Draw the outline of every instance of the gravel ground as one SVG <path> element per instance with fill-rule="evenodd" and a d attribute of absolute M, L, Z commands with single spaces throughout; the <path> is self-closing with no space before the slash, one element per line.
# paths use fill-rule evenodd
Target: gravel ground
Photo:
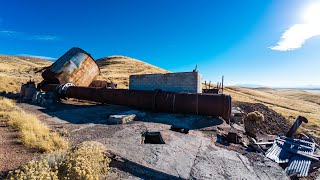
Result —
<path fill-rule="evenodd" d="M 0 179 L 3 179 L 6 175 L 8 171 L 14 170 L 18 168 L 18 167 L 39 156 L 39 154 L 28 148 L 22 145 L 21 143 L 17 142 L 17 132 L 12 130 L 10 130 L 10 128 L 6 126 L 4 121 L 0 119 L 0 145 L 1 143 L 0 150 Z"/>

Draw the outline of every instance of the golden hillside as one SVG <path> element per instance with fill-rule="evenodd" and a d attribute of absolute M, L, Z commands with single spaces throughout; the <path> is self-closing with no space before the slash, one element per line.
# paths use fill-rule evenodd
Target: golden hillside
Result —
<path fill-rule="evenodd" d="M 286 117 L 288 120 L 294 120 L 299 115 L 306 116 L 310 121 L 306 127 L 310 133 L 320 138 L 320 132 L 318 132 L 320 120 L 320 94 L 299 90 L 277 90 L 266 88 L 254 88 L 232 87 L 226 87 L 224 93 L 232 96 L 233 101 L 257 103 L 261 103 L 267 106 Z M 40 82 L 42 79 L 40 73 L 35 73 L 35 71 L 50 65 L 51 62 L 39 59 L 27 57 L 20 57 L 0 55 L 0 92 L 4 91 L 8 92 L 19 91 L 21 83 L 24 83 L 31 79 Z M 119 88 L 128 88 L 128 79 L 131 74 L 133 74 L 167 73 L 168 71 L 146 63 L 139 60 L 123 56 L 109 56 L 109 57 L 98 59 L 97 63 L 101 70 L 101 75 L 97 78 L 111 81 L 118 84 Z"/>
<path fill-rule="evenodd" d="M 0 92 L 6 91 L 7 92 L 11 92 L 16 91 L 17 93 L 20 89 L 21 84 L 26 82 L 29 80 L 35 80 L 36 82 L 40 82 L 42 78 L 40 73 L 34 73 L 38 70 L 44 67 L 50 66 L 51 62 L 46 60 L 35 58 L 30 57 L 14 56 L 0 55 Z"/>
<path fill-rule="evenodd" d="M 99 59 L 96 61 L 101 70 L 101 75 L 97 78 L 111 81 L 117 84 L 118 84 L 118 88 L 128 88 L 128 80 L 130 75 L 135 74 L 142 74 L 163 73 L 168 73 L 169 71 L 160 68 L 144 62 L 139 60 L 124 56 L 110 56 L 108 57 Z"/>
<path fill-rule="evenodd" d="M 41 73 L 34 73 L 38 70 L 45 67 L 49 66 L 53 63 L 46 60 L 35 58 L 29 57 L 0 55 L 0 92 L 6 91 L 7 92 L 19 91 L 21 84 L 26 82 L 31 79 L 36 81 L 37 83 L 42 80 Z M 101 70 L 101 75 L 96 79 L 101 79 L 111 81 L 118 84 L 118 88 L 128 88 L 128 79 L 131 74 L 141 74 L 162 73 L 166 73 L 170 71 L 168 71 L 157 67 L 139 60 L 123 56 L 111 56 L 99 59 L 96 61 Z"/>

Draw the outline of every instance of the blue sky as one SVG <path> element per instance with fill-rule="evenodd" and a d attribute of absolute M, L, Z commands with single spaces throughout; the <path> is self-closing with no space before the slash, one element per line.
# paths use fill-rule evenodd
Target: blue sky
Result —
<path fill-rule="evenodd" d="M 319 23 L 315 19 L 320 14 L 314 13 L 320 6 L 316 5 L 319 0 L 226 0 L 222 1 L 206 0 L 197 1 L 185 0 L 170 1 L 166 0 L 152 1 L 144 0 L 133 0 L 104 1 L 100 0 L 76 1 L 66 1 L 13 0 L 0 2 L 0 54 L 18 55 L 24 54 L 57 58 L 72 47 L 77 46 L 92 54 L 93 58 L 99 58 L 112 55 L 123 55 L 133 57 L 172 71 L 191 71 L 197 65 L 204 80 L 217 82 L 223 74 L 227 84 L 257 84 L 269 86 L 295 86 L 320 85 L 320 32 Z"/>

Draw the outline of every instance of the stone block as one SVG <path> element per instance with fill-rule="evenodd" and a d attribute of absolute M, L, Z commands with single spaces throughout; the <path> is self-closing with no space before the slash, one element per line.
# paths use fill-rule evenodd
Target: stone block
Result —
<path fill-rule="evenodd" d="M 128 123 L 132 121 L 135 121 L 133 120 L 137 117 L 136 116 L 135 114 L 130 114 L 128 115 L 110 115 L 108 121 L 107 119 L 108 124 L 124 124 Z"/>

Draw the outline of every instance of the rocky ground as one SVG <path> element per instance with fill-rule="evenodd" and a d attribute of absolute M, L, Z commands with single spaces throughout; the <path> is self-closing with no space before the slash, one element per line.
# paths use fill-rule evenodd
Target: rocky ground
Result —
<path fill-rule="evenodd" d="M 117 179 L 121 178 L 128 179 L 221 179 L 288 179 L 282 168 L 275 163 L 258 154 L 239 145 L 232 144 L 227 146 L 219 144 L 217 133 L 231 128 L 222 119 L 202 116 L 147 112 L 134 110 L 124 107 L 108 105 L 98 105 L 86 102 L 74 101 L 69 101 L 45 107 L 29 104 L 20 104 L 20 106 L 28 112 L 36 114 L 39 118 L 53 129 L 67 136 L 71 143 L 74 144 L 89 140 L 97 141 L 103 143 L 109 149 L 109 153 L 113 160 L 111 164 L 111 172 L 108 179 Z M 116 115 L 118 114 L 136 114 L 137 118 L 132 122 L 125 124 L 121 124 L 111 125 L 107 120 L 110 115 Z M 161 142 L 153 136 L 149 136 L 149 141 L 146 141 L 145 132 L 157 133 L 161 135 Z M 188 133 L 184 132 L 183 133 L 172 130 L 172 125 L 188 130 Z"/>

